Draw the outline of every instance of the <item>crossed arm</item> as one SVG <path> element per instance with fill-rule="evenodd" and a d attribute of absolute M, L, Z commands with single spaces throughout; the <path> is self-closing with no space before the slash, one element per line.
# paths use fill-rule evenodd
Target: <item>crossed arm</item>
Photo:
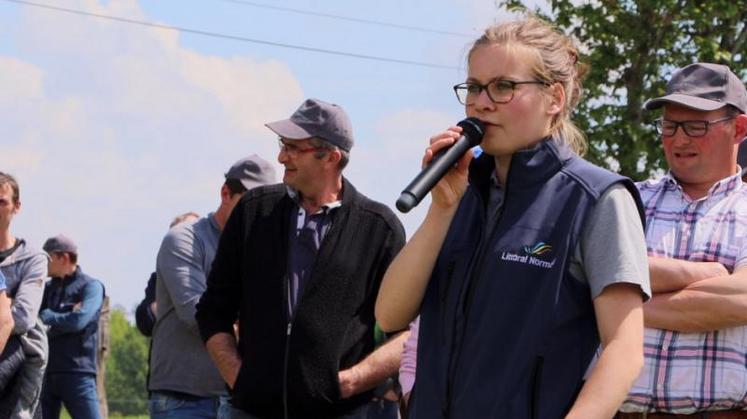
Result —
<path fill-rule="evenodd" d="M 715 262 L 695 262 L 650 256 L 649 266 L 652 288 L 655 294 L 651 300 L 644 305 L 644 320 L 647 327 L 687 332 L 704 332 L 747 324 L 747 267 L 739 267 L 730 275 L 723 265 Z"/>
<path fill-rule="evenodd" d="M 64 313 L 56 312 L 48 308 L 42 310 L 39 315 L 42 321 L 50 327 L 49 335 L 57 335 L 67 333 L 72 333 L 80 331 L 89 324 L 101 308 L 104 295 L 104 289 L 102 284 L 97 281 L 91 281 L 84 287 L 82 299 L 73 310 Z"/>

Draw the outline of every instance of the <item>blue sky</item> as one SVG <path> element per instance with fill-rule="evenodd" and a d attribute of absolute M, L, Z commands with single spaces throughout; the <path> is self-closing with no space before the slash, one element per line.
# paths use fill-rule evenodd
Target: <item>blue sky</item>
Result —
<path fill-rule="evenodd" d="M 22 209 L 11 229 L 37 248 L 50 236 L 63 233 L 75 239 L 80 249 L 80 263 L 85 271 L 103 280 L 114 303 L 130 311 L 141 298 L 146 281 L 153 269 L 160 242 L 172 217 L 189 210 L 204 214 L 217 209 L 223 172 L 237 159 L 254 152 L 276 164 L 277 147 L 275 137 L 262 123 L 288 117 L 306 97 L 315 97 L 342 105 L 352 118 L 356 143 L 346 175 L 363 193 L 392 207 L 401 190 L 417 172 L 428 137 L 465 117 L 450 87 L 465 78 L 464 57 L 470 43 L 489 23 L 507 19 L 490 0 L 330 1 L 264 0 L 255 3 L 466 34 L 459 36 L 393 28 L 263 8 L 228 0 L 34 0 L 41 4 L 252 39 L 453 67 L 444 69 L 338 56 L 152 28 L 0 1 L 0 113 L 0 170 L 14 174 L 21 184 Z M 401 218 L 410 236 L 424 215 L 427 202 Z"/>

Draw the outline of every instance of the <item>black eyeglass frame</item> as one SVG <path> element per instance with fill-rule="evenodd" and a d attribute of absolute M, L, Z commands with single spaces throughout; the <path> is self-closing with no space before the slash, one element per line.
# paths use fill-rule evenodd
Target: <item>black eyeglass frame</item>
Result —
<path fill-rule="evenodd" d="M 662 118 L 658 118 L 654 122 L 655 127 L 658 134 L 662 135 L 662 137 L 671 137 L 675 135 L 680 126 L 688 137 L 698 138 L 707 135 L 710 125 L 735 119 L 737 117 L 732 115 L 733 116 L 727 116 L 714 120 L 693 120 L 675 121 Z M 665 130 L 663 124 L 665 121 L 674 125 L 674 130 L 669 134 L 665 134 Z M 704 130 L 701 134 L 699 131 L 694 134 L 690 130 L 698 130 L 700 129 Z M 694 127 L 693 124 L 700 124 Z"/>
<path fill-rule="evenodd" d="M 548 86 L 552 84 L 548 82 L 539 80 L 517 81 L 502 79 L 501 78 L 492 80 L 485 84 L 481 84 L 476 82 L 465 82 L 452 86 L 459 102 L 464 105 L 468 105 L 467 100 L 467 95 L 470 94 L 469 89 L 470 86 L 475 86 L 479 88 L 476 97 L 480 95 L 484 89 L 492 102 L 498 104 L 505 104 L 510 102 L 513 98 L 515 93 L 515 89 L 517 85 L 528 84 L 538 84 Z M 511 95 L 507 100 L 499 101 L 492 97 L 488 88 L 491 84 L 495 84 L 498 83 L 504 83 L 511 86 Z M 464 91 L 464 99 L 463 101 L 460 95 L 459 91 Z"/>

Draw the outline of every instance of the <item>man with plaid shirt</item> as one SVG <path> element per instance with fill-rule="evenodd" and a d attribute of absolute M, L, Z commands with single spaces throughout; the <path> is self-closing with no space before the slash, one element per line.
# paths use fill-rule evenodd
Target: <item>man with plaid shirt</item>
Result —
<path fill-rule="evenodd" d="M 747 418 L 747 245 L 747 187 L 740 177 L 740 168 L 736 163 L 738 146 L 747 133 L 747 94 L 744 83 L 724 65 L 696 63 L 677 70 L 668 84 L 665 96 L 649 100 L 644 106 L 648 110 L 664 107 L 663 115 L 656 123 L 670 172 L 660 180 L 642 182 L 638 185 L 646 210 L 646 232 L 653 297 L 644 307 L 646 330 L 644 345 L 645 365 L 616 418 L 707 418 L 712 419 Z"/>

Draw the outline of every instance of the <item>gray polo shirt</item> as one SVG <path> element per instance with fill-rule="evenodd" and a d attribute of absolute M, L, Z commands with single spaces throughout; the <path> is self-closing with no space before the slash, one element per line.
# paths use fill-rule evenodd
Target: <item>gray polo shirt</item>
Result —
<path fill-rule="evenodd" d="M 635 203 L 626 188 L 619 183 L 609 188 L 600 198 L 586 221 L 584 229 L 570 261 L 569 272 L 577 279 L 590 285 L 592 299 L 597 298 L 606 286 L 616 283 L 630 283 L 638 286 L 645 300 L 649 299 L 651 295 L 646 248 L 639 245 L 644 242 L 644 233 Z M 488 231 L 492 231 L 493 227 L 499 218 L 503 204 L 503 190 L 493 175 L 488 204 Z"/>

